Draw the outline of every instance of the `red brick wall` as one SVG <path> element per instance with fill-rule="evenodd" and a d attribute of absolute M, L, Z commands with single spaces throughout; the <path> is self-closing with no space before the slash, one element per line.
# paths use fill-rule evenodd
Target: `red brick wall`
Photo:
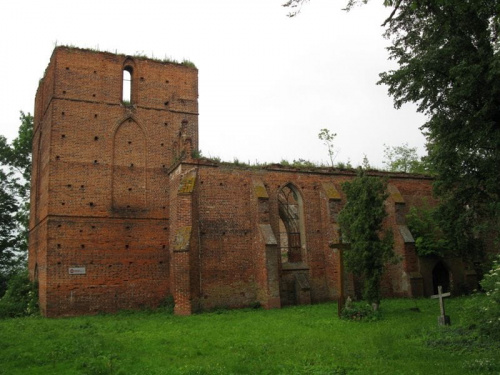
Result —
<path fill-rule="evenodd" d="M 268 308 L 297 302 L 294 296 L 300 278 L 301 300 L 315 303 L 335 299 L 339 293 L 338 254 L 328 246 L 338 240 L 338 225 L 335 216 L 346 201 L 340 185 L 355 176 L 354 172 L 321 170 L 309 171 L 273 167 L 258 169 L 221 165 L 191 159 L 189 151 L 198 149 L 197 100 L 197 71 L 193 68 L 143 59 L 63 47 L 55 49 L 36 98 L 32 183 L 29 261 L 30 275 L 39 282 L 41 311 L 48 316 L 64 316 L 155 306 L 168 295 L 174 295 L 176 314 L 189 314 L 199 309 L 222 307 L 236 308 L 259 303 Z M 413 246 L 403 241 L 397 225 L 404 225 L 404 216 L 410 205 L 431 201 L 431 180 L 402 174 L 377 174 L 387 177 L 405 202 L 388 199 L 386 227 L 392 229 L 395 237 L 395 251 L 404 259 L 400 264 L 388 267 L 382 284 L 384 296 L 410 296 L 420 267 Z M 286 184 L 292 184 L 302 203 L 302 262 L 282 265 L 279 250 L 279 223 L 278 194 Z M 132 71 L 132 104 L 122 103 L 122 71 L 126 67 Z M 347 276 L 347 293 L 355 293 L 355 281 Z M 85 269 L 85 274 L 70 274 L 69 269 Z"/>
<path fill-rule="evenodd" d="M 312 302 L 332 300 L 338 295 L 338 255 L 328 246 L 336 237 L 336 221 L 330 214 L 329 203 L 322 184 L 331 183 L 340 191 L 342 182 L 354 177 L 354 173 L 315 173 L 287 170 L 260 170 L 223 166 L 214 167 L 205 165 L 199 167 L 198 176 L 199 181 L 197 190 L 200 238 L 200 305 L 203 310 L 218 307 L 243 307 L 261 301 L 266 281 L 263 268 L 263 250 L 258 224 L 265 221 L 260 213 L 259 202 L 252 194 L 252 180 L 258 179 L 262 181 L 269 197 L 269 220 L 275 236 L 279 238 L 277 193 L 288 183 L 293 183 L 302 195 L 303 201 L 306 243 L 306 266 L 310 284 Z M 401 264 L 389 267 L 384 278 L 383 289 L 385 296 L 409 296 L 412 288 L 404 283 L 406 270 L 406 258 Z M 411 199 L 411 185 L 415 184 L 418 197 L 431 196 L 430 179 L 407 178 L 403 176 L 389 180 L 393 185 L 401 188 L 402 194 Z M 396 224 L 394 203 L 389 200 L 387 225 L 393 229 L 397 254 L 416 259 L 413 248 L 406 247 Z M 282 283 L 293 282 L 288 270 L 283 270 L 279 261 L 279 273 Z M 353 292 L 352 280 L 347 284 L 348 291 Z M 343 202 L 345 197 L 341 194 Z"/>
<path fill-rule="evenodd" d="M 30 244 L 30 267 L 32 276 L 39 279 L 42 311 L 48 316 L 71 315 L 155 305 L 169 293 L 169 215 L 168 170 L 179 152 L 174 144 L 189 141 L 196 149 L 198 144 L 197 111 L 197 69 L 179 65 L 73 48 L 58 47 L 54 51 L 44 77 L 37 92 L 33 146 L 32 202 Z M 132 105 L 122 104 L 122 70 L 128 65 L 133 66 L 132 82 L 133 90 Z M 86 275 L 69 275 L 71 267 L 85 267 Z"/>

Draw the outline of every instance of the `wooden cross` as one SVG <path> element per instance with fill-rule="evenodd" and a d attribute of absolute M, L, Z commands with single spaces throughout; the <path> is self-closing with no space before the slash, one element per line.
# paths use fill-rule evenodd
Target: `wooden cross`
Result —
<path fill-rule="evenodd" d="M 350 248 L 350 243 L 342 243 L 340 240 L 339 243 L 334 243 L 330 244 L 330 248 L 338 250 L 339 268 L 339 285 L 338 308 L 338 317 L 341 317 L 342 311 L 345 305 L 346 298 L 344 292 L 344 279 L 343 275 L 344 271 L 343 251 Z"/>
<path fill-rule="evenodd" d="M 450 317 L 445 314 L 445 307 L 444 303 L 443 298 L 448 297 L 451 295 L 449 292 L 445 293 L 442 293 L 442 286 L 438 286 L 438 294 L 436 295 L 432 295 L 431 298 L 436 299 L 434 298 L 439 298 L 440 310 L 441 314 L 438 318 L 438 324 L 441 325 L 450 325 Z"/>

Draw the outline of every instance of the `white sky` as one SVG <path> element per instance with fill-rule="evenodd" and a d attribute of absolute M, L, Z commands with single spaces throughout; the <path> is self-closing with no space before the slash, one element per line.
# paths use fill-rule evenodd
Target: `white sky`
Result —
<path fill-rule="evenodd" d="M 360 164 L 365 153 L 372 166 L 382 166 L 384 144 L 396 146 L 407 142 L 423 155 L 425 141 L 419 129 L 426 119 L 410 105 L 395 111 L 385 86 L 377 86 L 378 73 L 395 66 L 387 60 L 387 41 L 381 36 L 383 29 L 380 25 L 390 12 L 377 0 L 347 13 L 341 10 L 348 0 L 313 0 L 304 6 L 300 15 L 291 19 L 286 16 L 288 10 L 280 6 L 286 0 L 84 0 L 0 0 L 0 70 L 3 74 L 0 86 L 0 133 L 11 140 L 17 133 L 20 110 L 33 113 L 34 97 L 38 83 L 47 65 L 54 46 L 63 44 L 129 54 L 139 53 L 159 58 L 190 59 L 199 68 L 199 112 L 200 148 L 205 156 L 217 156 L 227 161 L 276 162 L 301 158 L 317 162 L 328 162 L 327 151 L 317 136 L 321 128 L 327 128 L 338 134 L 334 144 L 340 151 L 335 160 Z"/>

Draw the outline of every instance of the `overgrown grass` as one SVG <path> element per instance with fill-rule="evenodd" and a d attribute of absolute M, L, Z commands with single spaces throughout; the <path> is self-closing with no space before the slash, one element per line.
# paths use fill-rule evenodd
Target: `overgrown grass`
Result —
<path fill-rule="evenodd" d="M 435 300 L 420 300 L 416 302 L 420 311 L 415 311 L 415 302 L 410 300 L 383 300 L 381 307 L 382 319 L 372 322 L 339 320 L 336 315 L 337 308 L 333 303 L 276 310 L 254 310 L 220 311 L 181 318 L 164 312 L 124 312 L 114 315 L 60 319 L 20 318 L 0 321 L 0 374 L 279 374 L 440 374 L 499 373 L 498 344 L 483 341 L 464 329 L 437 326 L 438 305 Z M 447 311 L 454 325 L 460 321 L 463 299 L 447 300 Z"/>

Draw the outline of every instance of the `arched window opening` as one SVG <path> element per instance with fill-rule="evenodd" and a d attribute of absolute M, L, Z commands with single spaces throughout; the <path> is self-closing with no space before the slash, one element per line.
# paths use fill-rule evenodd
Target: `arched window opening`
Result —
<path fill-rule="evenodd" d="M 133 69 L 128 66 L 123 69 L 123 81 L 122 98 L 122 102 L 126 105 L 130 105 L 132 101 L 132 75 Z"/>
<path fill-rule="evenodd" d="M 437 263 L 432 272 L 433 284 L 433 290 L 434 294 L 438 294 L 438 286 L 442 286 L 442 292 L 450 292 L 450 273 L 446 266 L 441 261 Z"/>
<path fill-rule="evenodd" d="M 280 251 L 282 263 L 298 263 L 303 261 L 304 237 L 302 219 L 302 201 L 298 192 L 293 186 L 289 184 L 282 189 L 278 195 L 278 199 L 280 236 Z"/>

